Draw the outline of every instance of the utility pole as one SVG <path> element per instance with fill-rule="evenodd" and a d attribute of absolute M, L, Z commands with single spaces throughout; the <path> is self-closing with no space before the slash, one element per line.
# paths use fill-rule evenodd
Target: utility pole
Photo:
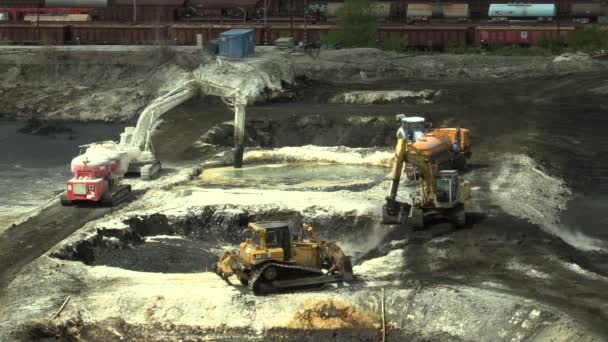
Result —
<path fill-rule="evenodd" d="M 246 103 L 241 103 L 236 95 L 234 103 L 235 119 L 234 142 L 235 146 L 234 155 L 233 168 L 242 168 L 243 161 L 244 147 L 245 128 L 246 116 Z"/>
<path fill-rule="evenodd" d="M 267 30 L 268 32 L 267 23 L 267 8 L 268 4 L 267 1 L 269 0 L 264 0 L 264 45 L 268 45 L 268 41 Z"/>
<path fill-rule="evenodd" d="M 133 22 L 136 23 L 137 21 L 137 0 L 133 0 Z"/>
<path fill-rule="evenodd" d="M 39 0 L 37 3 L 37 11 L 36 30 L 36 39 L 39 43 L 40 41 L 40 31 L 39 27 L 40 17 L 41 2 L 44 0 Z M 15 20 L 17 20 L 16 17 Z"/>
<path fill-rule="evenodd" d="M 308 45 L 307 44 L 307 21 L 306 14 L 307 4 L 307 0 L 304 0 L 304 46 Z"/>
<path fill-rule="evenodd" d="M 290 17 L 290 25 L 291 37 L 294 37 L 293 20 L 293 0 L 290 0 L 290 7 L 289 11 Z"/>

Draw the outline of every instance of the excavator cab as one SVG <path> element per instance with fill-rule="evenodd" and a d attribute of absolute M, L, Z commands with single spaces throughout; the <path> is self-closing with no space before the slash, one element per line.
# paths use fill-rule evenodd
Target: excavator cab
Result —
<path fill-rule="evenodd" d="M 423 136 L 427 128 L 431 125 L 425 121 L 425 118 L 416 116 L 408 117 L 403 114 L 401 114 L 396 117 L 400 118 L 401 126 L 397 133 L 397 138 L 402 138 L 410 142 L 415 142 L 419 138 Z"/>
<path fill-rule="evenodd" d="M 435 194 L 435 206 L 439 208 L 451 208 L 455 206 L 459 203 L 459 175 L 457 170 L 443 170 L 438 172 L 436 179 Z"/>

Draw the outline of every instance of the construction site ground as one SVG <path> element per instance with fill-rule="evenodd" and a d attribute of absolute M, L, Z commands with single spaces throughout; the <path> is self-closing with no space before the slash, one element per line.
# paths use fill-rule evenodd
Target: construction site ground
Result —
<path fill-rule="evenodd" d="M 195 98 L 166 114 L 153 136 L 155 150 L 167 167 L 158 180 L 126 179 L 136 189 L 129 201 L 113 209 L 90 206 L 62 207 L 55 201 L 24 222 L 8 228 L 0 237 L 0 340 L 206 340 L 381 340 L 384 323 L 388 340 L 491 341 L 602 341 L 608 338 L 605 322 L 608 318 L 608 236 L 604 228 L 608 171 L 606 127 L 607 123 L 606 71 L 554 73 L 527 78 L 382 79 L 349 84 L 321 82 L 310 73 L 278 99 L 247 108 L 245 168 L 240 173 L 231 170 L 232 114 L 217 98 Z M 393 152 L 397 113 L 421 114 L 437 126 L 466 127 L 473 131 L 473 156 L 464 175 L 473 185 L 466 228 L 456 229 L 439 219 L 426 231 L 414 232 L 407 227 L 381 226 L 380 215 L 388 183 L 384 180 Z M 211 272 L 211 264 L 224 249 L 235 247 L 247 222 L 259 220 L 287 220 L 295 226 L 303 221 L 314 226 L 322 238 L 335 240 L 353 257 L 356 280 L 347 285 L 256 297 L 238 284 L 231 286 Z M 404 179 L 399 198 L 406 200 L 415 187 Z M 396 99 L 378 98 L 376 92 L 403 91 Z"/>

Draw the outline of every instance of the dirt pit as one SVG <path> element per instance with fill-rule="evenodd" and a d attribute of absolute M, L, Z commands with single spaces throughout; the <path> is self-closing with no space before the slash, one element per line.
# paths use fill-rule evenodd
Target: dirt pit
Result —
<path fill-rule="evenodd" d="M 94 233 L 83 236 L 64 247 L 52 253 L 53 257 L 65 260 L 79 261 L 90 266 L 107 266 L 142 272 L 185 273 L 210 272 L 213 264 L 226 249 L 235 249 L 242 240 L 242 233 L 249 222 L 262 221 L 285 221 L 289 223 L 293 234 L 299 236 L 304 233 L 300 230 L 302 222 L 313 225 L 322 238 L 333 240 L 342 240 L 344 249 L 355 261 L 377 246 L 381 238 L 391 230 L 380 231 L 379 226 L 368 216 L 346 215 L 331 215 L 316 217 L 305 217 L 296 211 L 276 209 L 237 208 L 230 206 L 208 206 L 191 215 L 179 217 L 172 217 L 159 214 L 131 218 L 124 221 L 125 227 L 97 229 Z M 355 243 L 358 239 L 366 243 Z"/>
<path fill-rule="evenodd" d="M 567 268 L 563 260 L 572 260 L 565 245 L 530 225 L 504 221 L 504 217 L 490 217 L 480 222 L 478 229 L 451 230 L 446 223 L 417 235 L 379 225 L 379 217 L 352 210 L 356 204 L 365 209 L 368 202 L 374 204 L 386 188 L 383 184 L 366 191 L 294 191 L 247 189 L 193 189 L 192 195 L 179 197 L 173 189 L 148 192 L 152 213 L 144 213 L 145 198 L 125 209 L 122 214 L 100 220 L 79 231 L 43 257 L 30 264 L 9 288 L 7 309 L 25 301 L 31 304 L 26 309 L 10 312 L 7 322 L 0 322 L 0 333 L 5 327 L 23 340 L 57 338 L 65 340 L 114 340 L 122 338 L 153 341 L 210 339 L 225 340 L 296 340 L 377 341 L 381 339 L 381 304 L 385 303 L 388 340 L 426 341 L 515 340 L 564 338 L 594 342 L 595 332 L 587 329 L 603 317 L 596 300 L 585 299 L 585 293 L 596 293 L 606 285 L 603 278 L 580 274 Z M 316 289 L 256 297 L 234 279 L 231 286 L 209 271 L 210 265 L 225 248 L 234 248 L 241 240 L 241 231 L 251 221 L 286 220 L 293 229 L 303 223 L 310 223 L 324 239 L 335 240 L 354 258 L 355 281 Z M 47 320 L 68 297 L 72 298 L 58 319 Z M 558 278 L 574 286 L 566 287 L 554 280 Z M 219 203 L 225 200 L 228 204 L 200 205 L 204 203 Z M 504 227 L 520 227 L 518 232 Z M 277 203 L 273 195 L 283 200 Z M 12 328 L 11 322 L 21 322 Z"/>
<path fill-rule="evenodd" d="M 206 272 L 212 270 L 212 264 L 217 261 L 217 257 L 213 252 L 218 249 L 203 241 L 177 236 L 160 235 L 146 237 L 143 243 L 114 248 L 97 249 L 94 261 L 90 264 L 96 266 L 103 265 L 137 271 L 147 272 L 178 273 Z"/>

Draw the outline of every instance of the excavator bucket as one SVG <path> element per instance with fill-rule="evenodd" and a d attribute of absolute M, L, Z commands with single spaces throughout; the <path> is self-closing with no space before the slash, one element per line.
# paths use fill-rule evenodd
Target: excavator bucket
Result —
<path fill-rule="evenodd" d="M 387 225 L 399 225 L 405 223 L 411 209 L 411 204 L 403 203 L 395 201 L 388 201 L 384 206 L 383 204 L 382 213 L 382 224 Z"/>

